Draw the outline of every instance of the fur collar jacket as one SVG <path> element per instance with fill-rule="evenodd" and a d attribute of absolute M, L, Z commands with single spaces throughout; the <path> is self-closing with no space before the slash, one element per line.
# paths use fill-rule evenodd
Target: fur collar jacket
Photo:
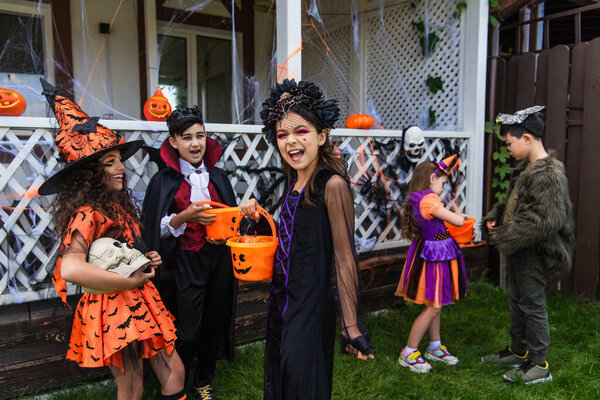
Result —
<path fill-rule="evenodd" d="M 510 198 L 511 190 L 517 190 L 517 200 L 512 218 L 503 225 L 501 225 L 506 204 L 506 200 L 495 205 L 491 211 L 482 219 L 482 228 L 489 221 L 495 221 L 497 228 L 489 234 L 497 249 L 507 257 L 521 250 L 532 248 L 538 252 L 546 266 L 548 275 L 557 280 L 570 270 L 575 240 L 571 201 L 569 197 L 568 186 L 563 164 L 551 155 L 532 163 L 524 162 L 518 164 L 514 170 L 506 199 Z"/>

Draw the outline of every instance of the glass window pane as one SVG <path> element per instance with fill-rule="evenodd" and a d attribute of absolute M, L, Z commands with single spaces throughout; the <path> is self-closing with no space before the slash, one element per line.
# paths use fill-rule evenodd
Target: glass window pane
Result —
<path fill-rule="evenodd" d="M 187 67 L 186 44 L 186 39 L 172 36 L 158 35 L 159 51 L 159 75 L 158 82 L 162 89 L 162 92 L 169 101 L 173 109 L 178 105 L 188 106 L 187 91 Z M 149 92 L 149 97 L 153 94 Z"/>
<path fill-rule="evenodd" d="M 46 107 L 47 103 L 43 97 L 39 95 L 40 90 L 39 77 L 45 75 L 45 61 L 43 27 L 42 18 L 38 16 L 28 16 L 0 13 L 0 87 L 18 91 L 25 99 L 28 106 L 22 116 L 46 116 Z"/>
<path fill-rule="evenodd" d="M 232 114 L 231 110 L 232 100 L 232 75 L 231 40 L 197 36 L 197 71 L 198 93 L 198 105 L 202 109 L 205 121 L 212 123 L 232 123 Z"/>
<path fill-rule="evenodd" d="M 34 16 L 24 16 L 0 13 L 0 72 L 7 73 L 20 73 L 44 75 L 44 50 L 43 29 L 42 18 Z"/>

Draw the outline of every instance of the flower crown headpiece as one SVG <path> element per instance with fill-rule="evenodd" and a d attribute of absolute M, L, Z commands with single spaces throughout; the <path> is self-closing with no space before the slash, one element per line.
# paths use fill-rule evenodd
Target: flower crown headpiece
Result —
<path fill-rule="evenodd" d="M 201 111 L 196 105 L 192 107 L 185 107 L 178 105 L 174 111 L 166 118 L 166 123 L 170 130 L 173 123 L 181 119 L 188 118 L 194 118 L 203 121 Z"/>
<path fill-rule="evenodd" d="M 277 122 L 281 121 L 288 113 L 299 107 L 303 108 L 315 114 L 326 128 L 332 129 L 341 114 L 336 99 L 325 99 L 322 92 L 314 83 L 307 81 L 301 81 L 297 83 L 294 79 L 290 80 L 286 79 L 280 83 L 276 83 L 270 90 L 270 96 L 263 102 L 260 116 L 264 126 L 262 130 L 266 135 L 267 141 L 274 145 L 276 137 L 275 127 Z"/>

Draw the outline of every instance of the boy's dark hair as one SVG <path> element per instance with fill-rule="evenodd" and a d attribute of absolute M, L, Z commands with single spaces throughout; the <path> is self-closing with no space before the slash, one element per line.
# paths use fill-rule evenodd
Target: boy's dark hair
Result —
<path fill-rule="evenodd" d="M 185 107 L 178 105 L 172 113 L 165 119 L 168 127 L 170 136 L 174 137 L 179 136 L 187 129 L 191 126 L 197 123 L 204 125 L 202 113 L 197 106 L 189 107 Z"/>
<path fill-rule="evenodd" d="M 189 118 L 185 118 L 179 119 L 171 123 L 169 127 L 169 132 L 170 136 L 174 137 L 179 136 L 187 129 L 195 124 L 199 124 L 204 125 L 203 120 L 198 117 L 191 117 Z"/>
<path fill-rule="evenodd" d="M 528 116 L 521 124 L 515 125 L 501 125 L 500 132 L 503 137 L 509 134 L 517 139 L 521 138 L 523 134 L 528 133 L 536 138 L 541 140 L 543 137 L 545 124 L 541 117 L 542 116 L 538 113 Z"/>

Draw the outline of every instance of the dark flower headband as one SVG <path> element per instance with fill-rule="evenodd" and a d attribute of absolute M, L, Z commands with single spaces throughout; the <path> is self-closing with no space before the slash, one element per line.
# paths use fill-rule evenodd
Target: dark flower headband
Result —
<path fill-rule="evenodd" d="M 297 83 L 293 80 L 285 79 L 283 82 L 275 84 L 270 90 L 270 96 L 263 102 L 260 114 L 264 127 L 262 130 L 266 135 L 268 143 L 275 144 L 276 133 L 275 130 L 276 123 L 282 120 L 290 111 L 294 111 L 297 107 L 303 108 L 315 114 L 326 128 L 332 129 L 340 114 L 339 108 L 336 99 L 325 100 L 322 92 L 314 83 L 307 81 L 301 81 Z"/>

